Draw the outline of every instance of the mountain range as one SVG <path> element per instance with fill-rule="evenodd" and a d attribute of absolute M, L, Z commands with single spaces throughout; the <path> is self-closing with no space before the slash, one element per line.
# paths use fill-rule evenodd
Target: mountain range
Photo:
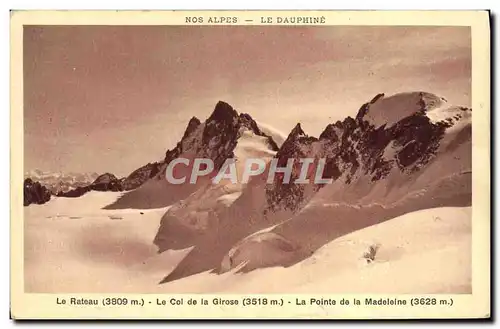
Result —
<path fill-rule="evenodd" d="M 161 282 L 166 282 L 207 271 L 222 273 L 236 268 L 243 272 L 270 266 L 291 266 L 307 258 L 326 243 L 346 234 L 416 210 L 438 207 L 471 205 L 472 164 L 471 125 L 472 109 L 450 104 L 446 99 L 427 92 L 409 92 L 387 96 L 380 93 L 361 106 L 356 116 L 325 124 L 325 130 L 317 137 L 309 136 L 298 123 L 286 137 L 275 135 L 271 130 L 262 128 L 249 114 L 239 113 L 230 105 L 221 101 L 217 103 L 211 115 L 203 122 L 194 116 L 188 123 L 184 135 L 174 148 L 166 152 L 161 161 L 149 163 L 120 179 L 109 173 L 98 176 L 91 182 L 55 194 L 59 197 L 77 197 L 89 191 L 123 191 L 122 195 L 105 209 L 147 209 L 171 206 L 164 215 L 154 241 L 160 252 L 193 247 L 189 254 Z M 227 158 L 234 158 L 239 169 L 247 158 L 277 159 L 279 166 L 285 166 L 289 159 L 310 158 L 326 158 L 324 177 L 333 179 L 333 184 L 285 184 L 279 179 L 270 184 L 266 182 L 267 174 L 252 177 L 247 184 L 224 182 L 212 184 L 209 177 L 201 177 L 196 184 L 169 184 L 165 178 L 165 169 L 172 160 L 179 157 L 189 158 L 203 157 L 212 159 L 217 171 Z M 292 180 L 299 176 L 299 166 L 293 165 Z M 188 180 L 192 166 L 183 168 Z"/>

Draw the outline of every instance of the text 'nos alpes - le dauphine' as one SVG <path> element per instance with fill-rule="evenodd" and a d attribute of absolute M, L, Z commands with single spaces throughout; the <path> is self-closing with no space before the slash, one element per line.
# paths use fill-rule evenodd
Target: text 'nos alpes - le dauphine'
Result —
<path fill-rule="evenodd" d="M 235 16 L 185 16 L 185 24 L 219 24 L 223 25 L 232 24 L 244 23 L 267 24 L 281 24 L 286 25 L 286 24 L 309 25 L 317 25 L 326 24 L 326 20 L 325 16 L 262 16 L 257 19 Z"/>

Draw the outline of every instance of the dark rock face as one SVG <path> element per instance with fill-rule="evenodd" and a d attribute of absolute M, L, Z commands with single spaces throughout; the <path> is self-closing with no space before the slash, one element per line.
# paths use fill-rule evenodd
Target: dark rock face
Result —
<path fill-rule="evenodd" d="M 233 152 L 239 138 L 245 129 L 259 136 L 267 137 L 267 141 L 272 150 L 277 151 L 278 147 L 271 137 L 262 132 L 257 125 L 257 124 L 249 114 L 244 113 L 240 114 L 225 102 L 219 101 L 210 117 L 206 120 L 204 129 L 202 135 L 202 142 L 197 151 L 203 156 L 211 158 L 214 162 L 216 169 L 219 169 L 227 158 L 235 157 Z"/>
<path fill-rule="evenodd" d="M 28 206 L 31 204 L 43 204 L 49 201 L 51 197 L 51 194 L 49 190 L 38 182 L 35 182 L 28 178 L 24 180 L 24 206 Z"/>
<path fill-rule="evenodd" d="M 52 195 L 56 195 L 61 192 L 65 192 L 69 191 L 78 187 L 83 187 L 91 184 L 99 175 L 95 173 L 78 173 L 70 172 L 66 173 L 54 172 L 44 172 L 40 170 L 32 170 L 29 172 L 25 173 L 25 178 L 29 178 L 33 181 L 39 182 L 40 184 L 44 186 L 50 191 Z"/>
<path fill-rule="evenodd" d="M 358 112 L 357 117 L 356 115 L 356 120 L 360 120 L 361 119 L 365 116 L 368 111 L 370 107 L 370 105 L 374 104 L 376 101 L 385 96 L 384 92 L 379 94 L 377 94 L 370 102 L 366 103 L 362 106 Z"/>
<path fill-rule="evenodd" d="M 183 136 L 183 139 L 187 138 L 190 135 L 199 127 L 201 123 L 199 119 L 196 117 L 192 117 L 188 123 L 188 125 Z"/>

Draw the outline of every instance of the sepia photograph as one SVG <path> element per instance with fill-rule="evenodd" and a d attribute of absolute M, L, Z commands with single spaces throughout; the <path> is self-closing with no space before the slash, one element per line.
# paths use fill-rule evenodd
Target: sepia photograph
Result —
<path fill-rule="evenodd" d="M 296 13 L 253 16 L 251 20 L 238 14 L 181 16 L 182 24 L 143 25 L 139 24 L 26 24 L 22 26 L 22 129 L 20 168 L 23 172 L 22 217 L 15 220 L 22 223 L 22 273 L 18 273 L 25 294 L 69 294 L 68 305 L 100 305 L 102 298 L 79 298 L 79 294 L 211 294 L 210 304 L 233 305 L 232 294 L 298 294 L 287 303 L 329 306 L 329 298 L 303 298 L 299 295 L 372 294 L 362 305 L 407 305 L 398 298 L 407 294 L 439 296 L 444 294 L 473 295 L 473 174 L 473 144 L 473 119 L 473 42 L 471 25 L 331 25 L 324 15 Z M 489 126 L 474 126 L 489 131 Z"/>

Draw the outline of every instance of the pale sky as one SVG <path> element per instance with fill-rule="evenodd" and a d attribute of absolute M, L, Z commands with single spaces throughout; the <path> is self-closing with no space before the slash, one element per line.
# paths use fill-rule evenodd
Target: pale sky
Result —
<path fill-rule="evenodd" d="M 194 115 L 203 121 L 209 116 L 218 100 L 224 100 L 240 112 L 247 112 L 258 121 L 274 127 L 287 134 L 298 121 L 308 134 L 318 136 L 326 125 L 349 115 L 354 116 L 361 105 L 382 91 L 388 95 L 404 91 L 430 91 L 446 98 L 450 103 L 467 106 L 471 105 L 471 41 L 469 27 L 310 27 L 138 26 L 26 26 L 24 33 L 24 87 L 25 171 L 37 168 L 48 171 L 109 172 L 122 177 L 147 162 L 162 160 L 167 148 L 173 148 L 182 135 L 189 119 Z"/>

